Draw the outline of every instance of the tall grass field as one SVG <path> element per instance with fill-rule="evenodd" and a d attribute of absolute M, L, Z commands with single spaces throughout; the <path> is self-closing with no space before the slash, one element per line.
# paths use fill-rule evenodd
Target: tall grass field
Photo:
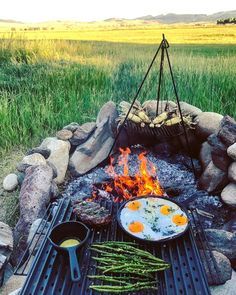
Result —
<path fill-rule="evenodd" d="M 126 23 L 122 22 L 106 22 L 74 25 L 61 23 L 40 27 L 13 24 L 13 29 L 7 25 L 0 27 L 0 177 L 0 184 L 7 174 L 15 171 L 16 163 L 21 160 L 27 148 L 38 145 L 42 139 L 48 135 L 54 135 L 56 130 L 73 121 L 81 123 L 95 120 L 99 108 L 110 99 L 116 102 L 123 100 L 132 100 L 160 42 L 163 31 L 171 45 L 169 51 L 174 74 L 180 99 L 193 104 L 204 110 L 218 112 L 236 117 L 236 26 L 192 25 L 174 25 L 144 24 L 135 21 Z M 0 220 L 14 226 L 19 214 L 18 203 L 19 191 L 4 193 L 0 186 Z M 157 83 L 160 58 L 158 58 L 149 76 L 139 97 L 140 101 L 157 98 Z M 169 73 L 165 64 L 164 71 L 164 81 L 161 95 L 162 99 L 173 99 L 174 95 Z"/>
<path fill-rule="evenodd" d="M 161 40 L 161 35 L 159 31 L 150 33 L 150 28 L 147 29 L 150 43 L 156 44 L 141 44 L 142 34 L 146 29 L 139 29 L 139 43 L 135 43 L 131 36 L 129 44 L 125 29 L 116 29 L 103 31 L 103 39 L 108 41 L 75 40 L 55 39 L 59 37 L 58 32 L 49 32 L 39 35 L 41 39 L 37 39 L 37 32 L 26 32 L 24 37 L 23 32 L 3 34 L 0 45 L 0 152 L 6 151 L 15 146 L 21 145 L 29 147 L 36 144 L 43 138 L 73 121 L 81 123 L 94 120 L 100 107 L 109 100 L 117 102 L 124 100 L 131 101 Z M 236 45 L 230 44 L 172 44 L 172 36 L 175 43 L 181 39 L 179 33 L 178 38 L 173 34 L 178 28 L 173 27 L 169 38 L 167 37 L 171 45 L 169 51 L 180 99 L 192 103 L 204 110 L 217 112 L 234 116 L 236 111 L 236 88 L 235 84 L 236 72 Z M 151 71 L 139 99 L 142 101 L 156 98 L 159 63 L 159 58 Z M 172 99 L 174 95 L 169 73 L 165 66 L 163 90 L 161 94 L 163 99 L 167 98 Z M 187 25 L 187 31 L 193 30 L 182 38 L 188 40 L 196 38 L 202 32 L 203 28 L 191 28 Z M 216 38 L 218 28 L 204 28 L 208 30 L 209 39 Z M 236 34 L 234 35 L 230 26 L 230 34 L 225 37 L 230 39 L 232 44 L 236 41 Z M 111 36 L 116 36 L 119 35 L 122 42 L 111 42 Z M 97 36 L 95 29 L 92 36 Z M 98 36 L 102 34 L 97 28 Z M 221 43 L 223 35 L 219 34 Z M 74 30 L 74 37 L 78 36 Z M 151 38 L 153 34 L 155 43 Z M 138 34 L 135 30 L 134 37 Z"/>

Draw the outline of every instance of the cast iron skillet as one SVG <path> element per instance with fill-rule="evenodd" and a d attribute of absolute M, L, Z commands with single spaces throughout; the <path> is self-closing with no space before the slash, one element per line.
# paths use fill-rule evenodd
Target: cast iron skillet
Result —
<path fill-rule="evenodd" d="M 153 195 L 147 195 L 145 196 L 135 197 L 129 200 L 128 200 L 122 204 L 117 213 L 117 220 L 119 225 L 122 229 L 124 231 L 131 237 L 140 241 L 153 243 L 160 243 L 172 240 L 177 238 L 183 235 L 189 228 L 189 221 L 184 231 L 170 237 L 159 239 L 161 240 L 150 240 L 137 237 L 133 235 L 124 228 L 121 221 L 120 217 L 121 211 L 126 205 L 128 202 L 141 199 L 142 198 L 158 198 L 168 200 L 168 201 L 176 204 L 186 215 L 188 218 L 188 214 L 186 210 L 180 205 L 177 202 L 165 197 Z"/>
<path fill-rule="evenodd" d="M 59 224 L 52 228 L 48 238 L 53 247 L 57 250 L 58 253 L 69 258 L 70 263 L 71 279 L 74 282 L 78 282 L 81 277 L 79 265 L 77 255 L 77 250 L 81 249 L 87 240 L 89 236 L 90 232 L 89 228 L 81 222 L 73 221 L 64 222 Z M 59 245 L 65 240 L 71 238 L 77 239 L 81 242 L 78 245 L 70 247 L 60 247 Z"/>

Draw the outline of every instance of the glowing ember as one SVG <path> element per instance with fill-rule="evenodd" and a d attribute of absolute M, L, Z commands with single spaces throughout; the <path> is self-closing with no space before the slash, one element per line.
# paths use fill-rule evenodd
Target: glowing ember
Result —
<path fill-rule="evenodd" d="M 120 149 L 121 154 L 118 159 L 118 165 L 123 167 L 123 174 L 119 175 L 115 172 L 114 163 L 114 158 L 110 157 L 110 165 L 107 170 L 107 172 L 113 179 L 113 184 L 105 184 L 104 188 L 109 193 L 113 192 L 121 198 L 119 199 L 125 199 L 127 200 L 135 196 L 156 195 L 160 196 L 163 195 L 163 191 L 157 177 L 156 170 L 155 166 L 145 157 L 146 152 L 142 152 L 142 153 L 138 155 L 139 162 L 139 169 L 138 173 L 134 176 L 129 176 L 129 172 L 128 157 L 131 152 L 129 148 L 124 149 Z"/>

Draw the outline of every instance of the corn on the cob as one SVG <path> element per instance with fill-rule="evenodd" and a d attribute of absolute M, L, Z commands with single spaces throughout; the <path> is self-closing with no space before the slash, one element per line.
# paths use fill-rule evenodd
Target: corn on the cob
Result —
<path fill-rule="evenodd" d="M 155 118 L 152 122 L 154 124 L 158 124 L 167 119 L 168 117 L 168 112 L 164 112 L 162 113 Z"/>
<path fill-rule="evenodd" d="M 188 117 L 183 117 L 183 120 L 186 125 L 191 129 L 194 129 L 196 124 L 198 123 L 192 121 L 191 116 L 186 116 Z"/>
<path fill-rule="evenodd" d="M 136 115 L 132 113 L 131 112 L 128 116 L 128 119 L 135 123 L 141 123 L 142 121 L 142 119 Z"/>
<path fill-rule="evenodd" d="M 170 119 L 166 121 L 165 120 L 165 125 L 168 126 L 176 125 L 177 124 L 181 123 L 181 118 L 179 117 L 175 117 Z"/>
<path fill-rule="evenodd" d="M 138 111 L 137 114 L 138 117 L 141 118 L 144 123 L 151 123 L 151 120 L 150 119 L 144 111 Z"/>

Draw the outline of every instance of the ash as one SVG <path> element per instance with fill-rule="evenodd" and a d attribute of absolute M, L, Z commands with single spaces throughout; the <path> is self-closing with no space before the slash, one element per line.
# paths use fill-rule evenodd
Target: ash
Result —
<path fill-rule="evenodd" d="M 158 178 L 167 195 L 174 200 L 178 202 L 187 209 L 196 209 L 200 210 L 204 227 L 221 227 L 225 222 L 225 216 L 227 216 L 227 208 L 224 207 L 218 196 L 210 195 L 204 191 L 198 190 L 196 181 L 191 166 L 190 158 L 182 153 L 173 155 L 165 154 L 158 154 L 154 151 L 148 150 L 146 157 L 156 168 Z M 91 196 L 95 184 L 103 183 L 112 179 L 106 172 L 108 165 L 104 167 L 98 167 L 86 174 L 70 181 L 70 182 L 66 184 L 66 188 L 62 196 L 72 198 L 72 201 L 80 199 L 85 199 Z M 129 156 L 129 172 L 130 176 L 134 176 L 138 172 L 139 166 L 138 154 L 144 151 L 143 147 L 138 146 L 132 148 L 132 152 Z M 99 196 L 106 199 L 110 199 L 109 193 L 99 190 Z M 198 160 L 194 159 L 194 165 L 196 170 L 198 170 L 200 166 Z M 116 170 L 117 174 L 122 174 L 122 167 L 116 166 Z"/>

